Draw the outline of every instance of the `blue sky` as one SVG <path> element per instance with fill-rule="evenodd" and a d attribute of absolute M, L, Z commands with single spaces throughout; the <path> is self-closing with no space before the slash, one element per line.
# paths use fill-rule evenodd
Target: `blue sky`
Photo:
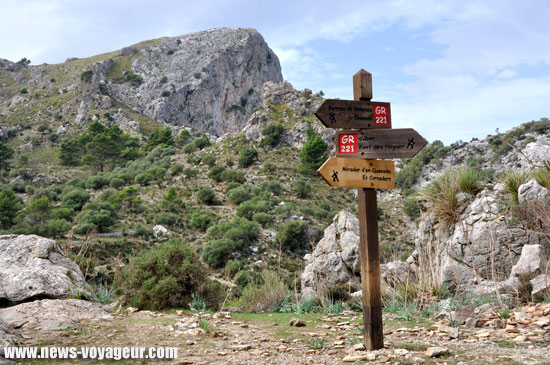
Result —
<path fill-rule="evenodd" d="M 259 30 L 281 61 L 284 76 L 296 89 L 310 88 L 315 91 L 323 90 L 328 98 L 352 99 L 352 75 L 362 68 L 373 74 L 374 100 L 391 102 L 393 128 L 412 127 L 430 141 L 438 139 L 448 144 L 460 140 L 469 141 L 472 137 L 482 138 L 498 129 L 504 131 L 521 123 L 550 116 L 550 4 L 547 0 L 499 1 L 438 0 L 352 1 L 239 1 L 205 0 L 201 1 L 57 0 L 0 0 L 0 10 L 3 20 L 0 26 L 0 57 L 16 61 L 23 57 L 31 58 L 32 64 L 63 62 L 67 57 L 85 57 L 114 50 L 143 40 L 176 35 L 219 27 L 250 27 Z"/>

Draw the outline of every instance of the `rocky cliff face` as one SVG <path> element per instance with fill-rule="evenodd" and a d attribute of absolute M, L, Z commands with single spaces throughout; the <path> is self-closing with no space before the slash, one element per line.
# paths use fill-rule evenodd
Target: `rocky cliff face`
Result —
<path fill-rule="evenodd" d="M 105 83 L 105 89 L 107 94 L 151 118 L 174 125 L 185 125 L 217 136 L 240 131 L 255 107 L 261 103 L 262 97 L 263 83 L 267 81 L 282 81 L 280 65 L 277 57 L 269 48 L 259 33 L 251 29 L 215 29 L 162 40 L 160 44 L 147 47 L 127 56 L 132 64 L 127 72 L 140 76 L 144 80 L 137 86 L 125 83 Z"/>
<path fill-rule="evenodd" d="M 223 28 L 199 32 L 176 37 L 148 41 L 113 52 L 84 59 L 68 59 L 64 64 L 52 65 L 27 66 L 0 59 L 0 117 L 15 126 L 20 119 L 49 120 L 54 129 L 69 122 L 81 126 L 94 118 L 100 118 L 106 114 L 110 115 L 107 120 L 130 125 L 132 129 L 139 130 L 139 118 L 128 121 L 128 111 L 132 110 L 144 116 L 169 125 L 193 128 L 200 132 L 216 136 L 242 131 L 254 108 L 262 105 L 263 95 L 263 84 L 268 81 L 283 82 L 279 60 L 258 32 L 252 29 L 233 29 Z"/>

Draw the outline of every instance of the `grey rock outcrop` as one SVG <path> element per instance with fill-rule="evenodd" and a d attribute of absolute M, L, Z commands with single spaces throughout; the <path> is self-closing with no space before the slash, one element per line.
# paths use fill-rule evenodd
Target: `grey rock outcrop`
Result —
<path fill-rule="evenodd" d="M 78 288 L 86 289 L 87 285 L 79 268 L 74 262 L 67 258 L 55 241 L 34 235 L 2 235 L 0 239 L 0 293 L 0 300 L 17 302 L 37 298 L 58 298 L 65 297 Z"/>
<path fill-rule="evenodd" d="M 13 327 L 21 327 L 25 329 L 30 329 L 47 331 L 67 328 L 72 327 L 83 321 L 103 321 L 112 319 L 111 311 L 107 306 L 94 302 L 75 299 L 44 299 L 18 305 L 2 309 L 0 309 L 0 321 L 3 321 Z"/>
<path fill-rule="evenodd" d="M 339 284 L 348 284 L 353 291 L 360 289 L 359 228 L 359 223 L 357 218 L 352 214 L 342 210 L 334 219 L 332 224 L 324 230 L 324 237 L 319 241 L 312 254 L 305 255 L 306 266 L 301 278 L 302 295 L 305 297 L 315 297 L 332 286 Z"/>
<path fill-rule="evenodd" d="M 359 235 L 359 221 L 354 215 L 346 211 L 340 211 L 334 218 L 332 224 L 324 231 L 324 235 L 311 254 L 305 255 L 306 265 L 301 277 L 302 296 L 308 298 L 324 295 L 330 288 L 340 284 L 346 285 L 355 296 L 361 296 L 360 240 Z M 409 264 L 402 262 L 390 262 L 380 265 L 380 273 L 383 289 L 387 286 L 391 286 L 399 282 L 406 282 L 414 275 Z"/>
<path fill-rule="evenodd" d="M 547 260 L 544 255 L 543 248 L 538 243 L 533 245 L 527 245 L 523 246 L 519 259 L 512 269 L 511 275 L 516 277 L 523 282 L 528 282 L 546 271 Z"/>
<path fill-rule="evenodd" d="M 469 203 L 462 207 L 458 222 L 447 229 L 437 218 L 434 214 L 425 214 L 421 220 L 415 235 L 415 245 L 418 253 L 417 262 L 420 271 L 424 271 L 437 282 L 446 284 L 450 290 L 466 290 L 474 292 L 491 290 L 514 291 L 520 281 L 509 278 L 512 266 L 518 261 L 524 245 L 539 244 L 539 238 L 536 233 L 524 229 L 520 227 L 509 227 L 502 212 L 500 191 L 494 190 L 485 190 L 480 193 Z"/>
<path fill-rule="evenodd" d="M 125 83 L 107 83 L 102 90 L 135 110 L 159 121 L 174 125 L 184 125 L 217 136 L 241 131 L 252 112 L 253 108 L 260 105 L 262 98 L 262 84 L 267 81 L 283 81 L 278 59 L 259 33 L 252 29 L 231 29 L 223 28 L 199 32 L 177 37 L 163 39 L 160 43 L 143 48 L 135 56 L 128 55 L 131 59 L 131 68 L 128 72 L 141 77 L 143 81 L 138 85 L 133 86 Z"/>
<path fill-rule="evenodd" d="M 10 360 L 5 359 L 4 346 L 15 346 L 21 344 L 21 339 L 16 331 L 7 323 L 0 318 L 0 365 L 15 365 L 16 363 Z"/>
<path fill-rule="evenodd" d="M 550 190 L 540 185 L 535 179 L 531 179 L 526 183 L 521 185 L 518 189 L 518 199 L 519 203 L 525 203 L 530 201 L 539 202 L 550 200 Z"/>
<path fill-rule="evenodd" d="M 0 58 L 0 69 L 2 69 L 13 72 L 18 70 L 19 69 L 19 65 L 9 60 Z"/>

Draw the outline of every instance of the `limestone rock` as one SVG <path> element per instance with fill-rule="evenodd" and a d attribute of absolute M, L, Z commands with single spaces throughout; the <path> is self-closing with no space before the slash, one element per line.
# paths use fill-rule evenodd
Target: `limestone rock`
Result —
<path fill-rule="evenodd" d="M 527 245 L 523 246 L 520 257 L 516 264 L 512 268 L 512 275 L 525 282 L 535 278 L 538 275 L 544 272 L 547 260 L 544 256 L 542 247 L 538 244 L 533 245 Z"/>
<path fill-rule="evenodd" d="M 537 201 L 541 202 L 550 199 L 550 190 L 540 185 L 535 179 L 531 179 L 526 183 L 521 185 L 518 189 L 518 197 L 519 203 L 524 203 L 532 201 Z"/>
<path fill-rule="evenodd" d="M 303 294 L 308 293 L 309 296 L 316 296 L 312 293 L 317 293 L 337 284 L 347 284 L 356 290 L 360 288 L 359 230 L 359 223 L 357 218 L 352 214 L 346 211 L 341 211 L 334 219 L 332 224 L 325 229 L 324 236 L 319 242 L 315 248 L 312 254 L 305 256 L 307 263 L 305 269 L 301 277 Z"/>
<path fill-rule="evenodd" d="M 0 348 L 4 346 L 11 346 L 19 344 L 21 341 L 20 337 L 14 329 L 10 327 L 8 323 L 1 319 L 0 320 Z"/>
<path fill-rule="evenodd" d="M 6 59 L 4 59 L 0 58 L 0 69 L 2 69 L 13 72 L 18 70 L 19 69 L 19 65 Z"/>
<path fill-rule="evenodd" d="M 159 121 L 179 126 L 183 125 L 217 136 L 242 131 L 254 107 L 261 105 L 263 85 L 266 81 L 282 82 L 282 76 L 278 58 L 267 45 L 261 35 L 253 29 L 234 29 L 222 28 L 188 34 L 183 36 L 162 39 L 160 43 L 147 46 L 134 55 L 130 55 L 131 67 L 127 72 L 141 77 L 143 81 L 139 83 L 116 82 L 106 83 L 104 89 L 106 94 L 118 100 L 139 112 Z"/>
<path fill-rule="evenodd" d="M 430 357 L 436 357 L 445 354 L 449 353 L 449 349 L 445 347 L 430 347 L 425 351 L 425 355 L 429 356 Z"/>
<path fill-rule="evenodd" d="M 536 301 L 544 299 L 545 295 L 549 294 L 550 282 L 550 275 L 545 274 L 543 273 L 530 280 L 530 284 L 532 289 L 531 293 L 532 299 Z"/>
<path fill-rule="evenodd" d="M 86 289 L 87 285 L 79 268 L 74 262 L 67 258 L 55 241 L 34 235 L 2 235 L 0 239 L 0 281 L 0 299 L 18 302 L 37 297 L 45 297 L 56 298 L 65 297 L 78 288 Z"/>
<path fill-rule="evenodd" d="M 158 239 L 162 238 L 166 238 L 170 236 L 172 232 L 168 230 L 168 229 L 161 225 L 155 225 L 153 228 L 153 233 L 154 237 Z"/>
<path fill-rule="evenodd" d="M 475 307 L 470 305 L 462 305 L 464 306 L 459 306 L 455 311 L 453 317 L 452 315 L 453 320 L 459 324 L 460 325 L 464 324 L 468 318 L 470 318 L 474 316 Z"/>
<path fill-rule="evenodd" d="M 522 151 L 519 157 L 520 163 L 525 166 L 529 166 L 533 164 L 541 166 L 545 161 L 549 159 L 550 153 L 550 143 L 546 140 L 547 141 L 540 139 L 535 142 L 528 143 Z"/>
<path fill-rule="evenodd" d="M 46 331 L 68 328 L 73 326 L 82 321 L 103 321 L 112 319 L 110 312 L 109 307 L 98 303 L 75 299 L 46 299 L 25 303 L 2 309 L 0 309 L 0 320 L 4 321 L 8 324 L 16 327 L 20 326 L 25 329 L 38 329 Z"/>

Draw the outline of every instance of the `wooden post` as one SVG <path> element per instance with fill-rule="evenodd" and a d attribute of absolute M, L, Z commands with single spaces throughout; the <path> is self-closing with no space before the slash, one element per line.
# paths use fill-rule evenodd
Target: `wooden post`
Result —
<path fill-rule="evenodd" d="M 380 282 L 380 266 L 378 233 L 377 198 L 375 189 L 365 188 L 358 189 L 359 209 L 360 239 L 361 278 L 362 292 L 362 303 L 364 336 L 365 346 L 367 350 L 374 350 L 383 348 L 383 332 L 381 291 Z M 370 100 L 372 97 L 372 75 L 362 69 L 353 76 L 354 100 Z"/>

